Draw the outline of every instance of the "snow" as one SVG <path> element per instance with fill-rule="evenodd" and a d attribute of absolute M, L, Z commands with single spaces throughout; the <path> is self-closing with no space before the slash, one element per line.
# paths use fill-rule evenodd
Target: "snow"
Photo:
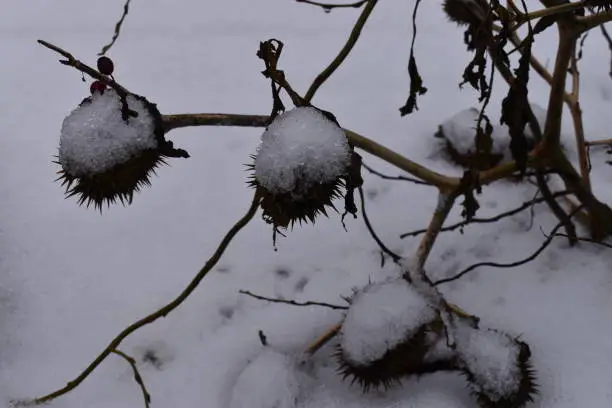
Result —
<path fill-rule="evenodd" d="M 321 183 L 333 182 L 340 176 L 344 175 L 350 163 L 350 150 L 347 139 L 342 129 L 314 107 L 297 107 L 280 115 L 271 123 L 262 136 L 255 161 L 255 176 L 260 185 L 270 192 L 275 193 L 295 192 L 298 194 L 316 184 Z"/>
<path fill-rule="evenodd" d="M 366 365 L 383 357 L 386 352 L 394 348 L 411 337 L 423 325 L 435 319 L 436 313 L 425 298 L 403 279 L 395 279 L 384 282 L 370 285 L 355 294 L 352 300 L 341 330 L 341 346 L 344 358 L 357 365 Z"/>
<path fill-rule="evenodd" d="M 126 100 L 128 108 L 138 113 L 138 117 L 130 117 L 127 121 L 122 118 L 122 104 L 120 96 L 114 90 L 109 88 L 102 94 L 96 91 L 92 96 L 90 102 L 85 102 L 71 112 L 62 122 L 59 152 L 59 161 L 67 172 L 73 176 L 81 176 L 99 174 L 127 161 L 133 156 L 145 150 L 157 148 L 157 141 L 155 135 L 155 120 L 148 110 L 144 102 L 131 95 L 127 96 Z"/>
<path fill-rule="evenodd" d="M 35 397 L 58 389 L 77 376 L 123 328 L 175 298 L 203 265 L 227 231 L 246 210 L 254 192 L 246 186 L 244 165 L 257 147 L 263 129 L 202 127 L 175 130 L 166 135 L 191 152 L 193 160 L 173 162 L 132 207 L 113 206 L 102 215 L 77 206 L 54 180 L 58 169 L 54 162 L 62 120 L 90 91 L 78 72 L 57 62 L 58 55 L 36 44 L 38 37 L 55 43 L 93 67 L 100 48 L 110 40 L 124 0 L 47 2 L 8 0 L 0 15 L 1 80 L 0 163 L 0 406 L 7 407 L 10 399 Z M 314 300 L 342 305 L 352 289 L 398 276 L 389 259 L 382 268 L 380 252 L 360 219 L 346 219 L 347 232 L 336 222 L 319 222 L 315 228 L 295 228 L 275 253 L 269 239 L 269 226 L 258 216 L 232 241 L 222 259 L 178 310 L 129 336 L 119 348 L 135 358 L 152 398 L 152 407 L 227 408 L 240 375 L 263 350 L 256 333 L 262 329 L 275 348 L 293 357 L 343 319 L 343 311 L 260 302 L 238 294 L 239 289 L 300 301 Z M 271 111 L 270 82 L 260 74 L 264 66 L 255 55 L 259 42 L 274 37 L 285 42 L 280 64 L 293 88 L 302 94 L 342 47 L 359 11 L 351 9 L 323 13 L 320 9 L 286 0 L 219 2 L 152 0 L 132 3 L 119 39 L 108 55 L 115 61 L 115 76 L 125 87 L 158 103 L 161 113 L 220 112 L 267 114 Z M 612 250 L 587 243 L 570 248 L 565 240 L 557 239 L 534 261 L 513 269 L 478 268 L 459 280 L 438 287 L 447 300 L 480 317 L 483 326 L 521 335 L 531 348 L 540 393 L 532 408 L 612 407 L 612 313 Z M 463 108 L 476 105 L 477 93 L 457 86 L 469 57 L 464 50 L 461 31 L 447 21 L 436 1 L 421 1 L 415 54 L 428 92 L 419 99 L 419 111 L 402 119 L 397 112 L 409 90 L 406 41 L 410 39 L 411 1 L 379 1 L 348 61 L 319 89 L 312 103 L 334 113 L 345 126 L 443 174 L 461 176 L 460 168 L 428 156 L 438 124 Z M 460 375 L 443 373 L 405 381 L 395 389 L 365 394 L 339 377 L 333 355 L 338 338 L 312 356 L 313 382 L 297 393 L 298 408 L 474 408 L 475 402 Z M 473 224 L 460 231 L 441 234 L 425 267 L 432 280 L 449 277 L 477 261 L 511 262 L 530 254 L 558 221 L 544 203 L 529 211 L 489 224 Z M 408 258 L 418 248 L 420 236 L 401 240 L 399 234 L 426 227 L 436 203 L 436 189 L 395 181 L 382 180 L 364 171 L 368 216 L 381 239 L 393 250 Z M 145 406 L 128 363 L 114 355 L 99 366 L 77 389 L 49 404 L 49 408 L 131 408 Z M 581 106 L 588 140 L 608 138 L 612 94 L 606 43 L 596 30 L 588 37 L 582 61 Z M 529 183 L 500 182 L 483 187 L 478 217 L 489 217 L 507 211 L 532 198 L 537 189 Z M 592 187 L 601 200 L 612 203 L 612 175 L 604 149 L 592 149 Z M 553 66 L 556 30 L 537 35 L 535 51 L 542 63 Z M 535 76 L 530 79 L 531 102 L 546 106 L 550 87 Z M 565 110 L 563 139 L 572 161 L 576 162 L 571 122 Z M 283 370 L 271 359 L 264 359 L 254 383 Z M 489 111 L 495 116 L 507 88 L 497 79 Z M 360 151 L 366 164 L 396 176 L 400 171 Z M 152 348 L 163 362 L 158 369 L 143 356 Z M 453 209 L 448 224 L 461 220 L 460 208 Z"/>
<path fill-rule="evenodd" d="M 465 323 L 456 324 L 458 336 L 456 350 L 469 372 L 474 376 L 475 384 L 471 385 L 495 401 L 513 394 L 518 390 L 521 378 L 521 374 L 517 362 L 519 347 L 507 334 L 489 329 L 475 329 Z"/>
<path fill-rule="evenodd" d="M 265 349 L 251 362 L 247 366 L 238 377 L 232 391 L 229 408 L 295 408 L 300 386 L 300 374 L 296 370 L 296 361 L 288 356 L 271 349 Z"/>
<path fill-rule="evenodd" d="M 446 120 L 440 125 L 440 129 L 444 138 L 448 141 L 459 154 L 466 155 L 475 152 L 475 145 L 476 127 L 480 110 L 474 107 L 469 108 L 461 110 Z M 491 151 L 492 154 L 500 154 L 507 160 L 512 158 L 509 150 L 510 138 L 506 125 L 498 125 L 494 115 L 490 115 L 491 124 L 494 128 L 491 136 L 493 143 Z M 547 111 L 538 104 L 532 103 L 531 106 L 535 116 L 539 123 L 542 130 L 544 126 Z M 525 134 L 529 139 L 534 137 L 528 125 L 525 130 Z M 485 121 L 480 125 L 484 127 Z"/>

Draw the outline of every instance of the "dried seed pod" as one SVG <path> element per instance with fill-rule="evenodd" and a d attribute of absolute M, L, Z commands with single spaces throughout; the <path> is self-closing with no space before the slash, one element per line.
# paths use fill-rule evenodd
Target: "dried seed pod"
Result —
<path fill-rule="evenodd" d="M 312 107 L 298 107 L 275 118 L 265 131 L 253 163 L 247 166 L 252 173 L 249 184 L 259 189 L 262 197 L 263 220 L 273 225 L 275 230 L 292 226 L 297 222 L 313 222 L 321 214 L 327 216 L 328 209 L 335 209 L 333 201 L 343 196 L 343 190 L 351 192 L 356 179 L 354 175 L 355 169 L 354 153 L 344 132 L 331 114 Z M 353 213 L 356 211 L 352 208 L 347 211 Z"/>
<path fill-rule="evenodd" d="M 531 352 L 529 346 L 505 333 L 490 329 L 476 329 L 465 326 L 460 329 L 463 334 L 458 341 L 458 346 L 456 350 L 461 370 L 468 382 L 471 391 L 483 408 L 520 408 L 531 402 L 538 391 L 534 372 L 531 362 Z"/>
<path fill-rule="evenodd" d="M 62 125 L 58 158 L 57 162 L 61 167 L 59 179 L 66 188 L 67 197 L 78 196 L 78 204 L 92 204 L 100 210 L 105 202 L 109 205 L 117 200 L 130 204 L 134 193 L 139 191 L 144 185 L 150 185 L 150 176 L 160 164 L 166 164 L 166 157 L 190 157 L 186 151 L 173 148 L 172 143 L 165 140 L 161 116 L 155 105 L 149 102 L 143 97 L 135 95 L 119 96 L 112 88 L 103 93 L 95 93 L 84 101 L 66 117 Z"/>
<path fill-rule="evenodd" d="M 453 355 L 444 355 L 433 352 L 433 348 L 439 341 L 444 331 L 442 322 L 437 311 L 429 305 L 428 301 L 406 281 L 401 278 L 369 285 L 354 294 L 350 300 L 350 306 L 342 326 L 336 358 L 339 364 L 339 371 L 344 378 L 351 377 L 353 382 L 358 382 L 364 391 L 383 387 L 388 388 L 397 383 L 405 376 L 426 374 L 442 370 L 455 370 L 457 366 Z"/>

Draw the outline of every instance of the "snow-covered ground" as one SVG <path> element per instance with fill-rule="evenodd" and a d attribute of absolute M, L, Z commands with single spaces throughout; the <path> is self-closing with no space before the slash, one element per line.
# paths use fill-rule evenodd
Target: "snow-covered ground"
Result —
<path fill-rule="evenodd" d="M 53 42 L 93 65 L 100 48 L 109 41 L 124 0 L 55 2 L 6 0 L 0 16 L 0 130 L 0 404 L 7 407 L 9 399 L 35 397 L 62 387 L 82 371 L 121 329 L 175 297 L 210 256 L 229 227 L 247 210 L 253 190 L 247 188 L 245 167 L 258 144 L 262 129 L 195 128 L 172 131 L 168 136 L 192 155 L 190 159 L 171 160 L 128 207 L 114 206 L 102 213 L 78 207 L 74 199 L 64 199 L 52 161 L 57 152 L 62 121 L 90 91 L 76 70 L 57 64 L 58 55 L 36 44 L 37 38 Z M 354 288 L 395 276 L 391 261 L 381 268 L 379 250 L 360 219 L 346 218 L 346 233 L 336 215 L 290 232 L 273 247 L 271 227 L 257 217 L 231 244 L 218 266 L 178 310 L 127 338 L 120 349 L 135 358 L 152 397 L 152 407 L 298 407 L 302 408 L 371 407 L 475 407 L 463 378 L 449 373 L 405 381 L 401 387 L 366 395 L 336 374 L 335 343 L 328 344 L 306 363 L 296 358 L 312 341 L 341 319 L 343 311 L 265 303 L 237 293 L 242 289 L 269 296 L 343 304 Z M 149 0 L 133 2 L 121 36 L 109 54 L 115 62 L 115 76 L 123 85 L 155 102 L 162 113 L 217 112 L 268 114 L 271 108 L 270 88 L 255 53 L 261 41 L 275 37 L 286 43 L 280 63 L 293 87 L 301 93 L 338 52 L 359 12 L 350 8 L 325 14 L 318 8 L 284 0 L 230 0 L 221 2 Z M 612 251 L 585 243 L 573 249 L 559 238 L 535 261 L 513 269 L 479 268 L 458 281 L 440 287 L 449 300 L 481 318 L 483 325 L 517 335 L 530 344 L 541 392 L 532 406 L 551 408 L 606 407 L 612 404 Z M 441 160 L 433 134 L 439 124 L 461 110 L 476 104 L 477 94 L 457 87 L 466 59 L 460 31 L 446 22 L 438 1 L 422 1 L 416 53 L 428 93 L 419 99 L 419 112 L 401 119 L 398 111 L 408 92 L 407 62 L 412 1 L 380 1 L 349 59 L 315 96 L 314 104 L 335 114 L 340 123 L 441 172 L 458 175 L 461 170 Z M 557 221 L 541 204 L 531 229 L 528 211 L 494 224 L 474 226 L 441 235 L 426 266 L 434 279 L 451 275 L 477 261 L 515 261 L 531 253 Z M 381 238 L 393 251 L 408 255 L 416 248 L 418 238 L 399 239 L 400 233 L 424 227 L 437 201 L 434 189 L 364 175 L 368 213 Z M 80 387 L 49 405 L 63 408 L 132 407 L 144 405 L 129 364 L 112 354 Z M 608 138 L 612 91 L 606 46 L 595 31 L 588 40 L 582 65 L 582 99 L 587 139 Z M 479 216 L 493 215 L 530 199 L 536 191 L 532 185 L 503 182 L 484 188 Z M 593 186 L 600 198 L 612 203 L 612 172 L 602 151 L 593 151 Z M 536 49 L 549 66 L 554 48 L 554 32 L 538 38 Z M 531 101 L 546 107 L 548 87 L 534 78 L 530 92 Z M 364 154 L 364 162 L 394 175 L 397 171 Z M 575 158 L 568 118 L 564 141 Z M 499 109 L 502 85 L 493 99 L 491 109 Z M 265 333 L 270 347 L 263 349 L 257 332 Z M 461 218 L 456 208 L 448 222 Z"/>

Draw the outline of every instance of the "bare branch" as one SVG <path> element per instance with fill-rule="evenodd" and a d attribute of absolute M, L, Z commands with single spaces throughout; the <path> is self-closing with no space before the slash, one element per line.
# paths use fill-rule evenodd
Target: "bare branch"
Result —
<path fill-rule="evenodd" d="M 165 317 L 185 301 L 197 287 L 202 280 L 217 263 L 236 234 L 241 230 L 252 220 L 258 209 L 260 197 L 256 191 L 249 209 L 245 215 L 233 226 L 230 229 L 224 237 L 214 253 L 198 273 L 188 285 L 176 298 L 166 305 L 154 312 L 132 324 L 119 333 L 85 370 L 64 387 L 48 394 L 23 403 L 26 405 L 36 405 L 48 402 L 56 398 L 69 392 L 78 386 L 104 361 L 109 354 L 113 353 L 124 339 L 137 330 L 144 326 L 154 322 L 161 317 Z"/>
<path fill-rule="evenodd" d="M 577 240 L 581 242 L 586 242 L 601 246 L 607 247 L 608 248 L 612 248 L 612 244 L 596 240 L 586 237 L 577 237 Z M 567 234 L 561 233 L 555 233 L 554 236 L 557 237 L 563 237 L 567 238 Z"/>
<path fill-rule="evenodd" d="M 612 38 L 608 32 L 606 27 L 604 24 L 600 25 L 600 29 L 604 38 L 607 42 L 609 51 L 612 52 Z M 609 76 L 612 77 L 612 57 L 610 60 Z"/>
<path fill-rule="evenodd" d="M 210 113 L 204 114 L 186 114 L 162 115 L 165 133 L 175 129 L 194 126 L 225 126 L 248 127 L 266 127 L 269 121 L 270 117 L 266 115 L 248 115 L 232 114 Z"/>
<path fill-rule="evenodd" d="M 36 42 L 58 53 L 67 59 L 58 61 L 64 65 L 71 66 L 80 71 L 113 88 L 119 95 L 124 96 L 132 93 L 115 81 L 108 78 L 89 66 L 76 59 L 72 54 L 50 43 L 43 40 L 39 40 Z"/>
<path fill-rule="evenodd" d="M 583 17 L 578 17 L 577 20 L 582 33 L 596 27 L 604 24 L 612 20 L 612 11 L 604 11 L 606 12 L 601 12 L 591 15 Z"/>
<path fill-rule="evenodd" d="M 131 0 L 126 0 L 124 6 L 122 15 L 118 22 L 116 23 L 113 36 L 111 42 L 103 47 L 101 51 L 98 55 L 102 56 L 114 45 L 119 36 L 122 25 L 126 17 L 129 12 L 129 7 Z"/>
<path fill-rule="evenodd" d="M 541 203 L 546 201 L 546 198 L 540 197 L 525 202 L 518 207 L 508 211 L 504 212 L 492 217 L 484 218 L 473 217 L 471 221 L 464 220 L 446 227 L 441 228 L 441 232 L 451 231 L 462 228 L 470 224 L 481 223 L 493 223 L 505 218 L 519 213 L 527 209 L 531 208 L 536 204 Z M 427 231 L 426 229 L 421 229 L 399 235 L 403 239 L 409 237 L 421 235 Z M 569 191 L 553 192 L 553 197 L 563 196 L 569 194 Z"/>
<path fill-rule="evenodd" d="M 373 239 L 374 239 L 382 251 L 391 257 L 396 264 L 401 258 L 400 256 L 389 249 L 382 241 L 378 236 L 374 230 L 370 222 L 366 211 L 365 204 L 365 199 L 362 186 L 358 188 L 361 202 L 361 206 L 362 216 L 368 230 Z"/>
<path fill-rule="evenodd" d="M 612 146 L 612 139 L 604 139 L 606 140 L 587 141 L 585 141 L 585 145 L 590 146 Z"/>
<path fill-rule="evenodd" d="M 130 365 L 133 371 L 135 380 L 140 387 L 143 395 L 144 400 L 145 408 L 150 408 L 151 399 L 150 395 L 138 370 L 135 359 L 126 354 L 118 349 L 115 349 L 111 351 L 118 355 L 127 361 Z"/>
<path fill-rule="evenodd" d="M 367 0 L 363 0 L 357 1 L 352 3 L 338 4 L 325 3 L 316 1 L 308 0 L 296 0 L 296 2 L 301 3 L 309 4 L 311 5 L 318 6 L 324 9 L 324 11 L 328 12 L 336 8 L 359 8 L 369 1 Z"/>
<path fill-rule="evenodd" d="M 342 326 L 340 322 L 329 329 L 312 343 L 308 346 L 305 352 L 310 355 L 315 353 L 332 339 L 340 332 Z"/>
<path fill-rule="evenodd" d="M 451 282 L 459 279 L 477 268 L 485 266 L 497 268 L 513 268 L 527 263 L 537 258 L 551 243 L 554 238 L 557 231 L 563 226 L 563 222 L 559 222 L 546 237 L 546 239 L 535 252 L 523 259 L 518 261 L 508 263 L 486 262 L 481 262 L 471 265 L 460 272 L 450 277 L 437 280 L 432 284 L 435 286 Z M 584 207 L 582 206 L 576 209 L 569 215 L 570 219 Z"/>
<path fill-rule="evenodd" d="M 291 305 L 296 306 L 319 306 L 337 310 L 344 310 L 349 308 L 345 306 L 336 305 L 324 302 L 308 301 L 303 302 L 299 302 L 294 300 L 288 300 L 277 298 L 263 297 L 265 296 L 258 295 L 246 290 L 239 290 L 239 293 L 252 297 L 259 300 L 262 300 L 274 303 L 279 303 Z"/>
<path fill-rule="evenodd" d="M 359 38 L 364 26 L 377 3 L 379 0 L 368 0 L 367 3 L 352 30 L 347 41 L 336 57 L 315 79 L 308 90 L 304 98 L 307 103 L 311 101 L 319 87 L 327 80 L 344 61 L 351 51 Z"/>
<path fill-rule="evenodd" d="M 369 172 L 383 179 L 388 180 L 392 180 L 405 181 L 420 185 L 431 185 L 430 183 L 414 178 L 403 176 L 390 176 L 382 173 L 372 168 L 366 164 L 362 163 L 363 168 L 364 168 Z"/>
<path fill-rule="evenodd" d="M 437 205 L 429 225 L 419 245 L 415 256 L 416 260 L 416 264 L 419 269 L 423 268 L 435 241 L 441 230 L 445 221 L 453 206 L 456 199 L 456 193 L 445 193 L 441 191 L 439 193 Z"/>

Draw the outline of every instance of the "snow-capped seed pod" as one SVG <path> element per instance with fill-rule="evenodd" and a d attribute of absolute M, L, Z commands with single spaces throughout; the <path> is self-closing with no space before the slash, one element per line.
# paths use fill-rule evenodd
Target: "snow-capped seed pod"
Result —
<path fill-rule="evenodd" d="M 111 204 L 118 200 L 124 203 L 131 203 L 134 192 L 138 192 L 143 185 L 150 185 L 150 176 L 160 164 L 166 164 L 165 157 L 189 157 L 188 153 L 181 149 L 174 149 L 172 143 L 165 140 L 161 115 L 154 104 L 149 102 L 143 97 L 132 94 L 122 97 L 112 88 L 103 93 L 96 93 L 82 101 L 80 105 L 65 118 L 62 125 L 57 163 L 61 166 L 59 179 L 66 188 L 67 197 L 77 196 L 79 204 L 92 205 L 101 210 L 103 203 Z"/>
<path fill-rule="evenodd" d="M 490 329 L 476 329 L 462 323 L 459 327 L 456 352 L 461 370 L 467 379 L 471 391 L 483 408 L 521 408 L 533 400 L 534 396 L 538 393 L 534 371 L 531 362 L 531 351 L 527 344 L 499 331 Z"/>
<path fill-rule="evenodd" d="M 297 222 L 314 222 L 319 214 L 327 215 L 327 208 L 335 209 L 332 201 L 343 196 L 343 189 L 349 187 L 347 181 L 352 172 L 354 152 L 345 133 L 335 120 L 334 116 L 311 106 L 295 108 L 276 117 L 263 134 L 253 164 L 248 166 L 252 172 L 250 184 L 259 189 L 262 197 L 261 204 L 264 220 L 274 226 L 276 232 L 277 227 L 287 228 Z"/>
<path fill-rule="evenodd" d="M 473 168 L 483 171 L 494 167 L 502 161 L 505 151 L 508 150 L 508 135 L 494 129 L 491 135 L 491 144 L 489 152 L 480 151 L 476 151 L 476 147 L 475 138 L 477 133 L 476 128 L 479 115 L 479 110 L 473 107 L 460 111 L 439 125 L 438 130 L 433 136 L 443 140 L 444 144 L 444 150 L 447 154 L 450 161 L 465 168 Z"/>
<path fill-rule="evenodd" d="M 438 313 L 421 294 L 403 279 L 395 279 L 369 285 L 354 294 L 340 332 L 340 341 L 336 355 L 340 367 L 339 372 L 345 377 L 352 377 L 352 381 L 360 384 L 364 391 L 381 387 L 387 388 L 399 382 L 401 378 L 410 375 L 418 375 L 443 370 L 452 370 L 457 367 L 453 356 L 444 356 L 444 358 L 428 358 L 429 351 L 443 331 L 443 326 Z"/>

